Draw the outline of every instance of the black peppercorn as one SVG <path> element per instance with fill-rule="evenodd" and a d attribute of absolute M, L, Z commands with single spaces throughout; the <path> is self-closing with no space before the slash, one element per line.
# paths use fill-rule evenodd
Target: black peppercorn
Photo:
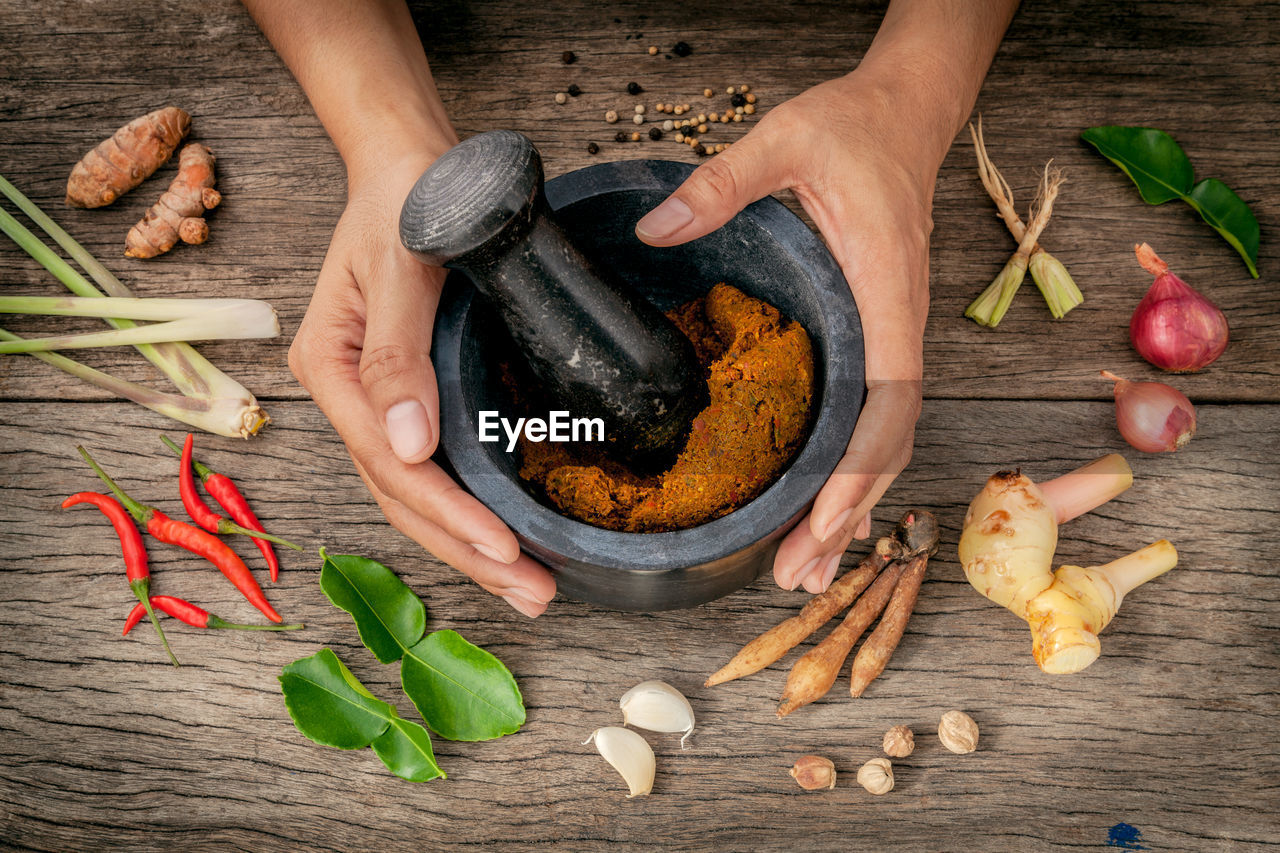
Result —
<path fill-rule="evenodd" d="M 592 142 L 587 145 L 586 149 L 589 154 L 594 155 L 599 152 L 599 146 L 594 142 Z"/>
<path fill-rule="evenodd" d="M 692 53 L 692 49 L 690 45 L 684 41 L 680 41 L 674 45 L 671 52 L 680 57 L 687 57 Z"/>
<path fill-rule="evenodd" d="M 615 142 L 621 143 L 627 141 L 627 134 L 622 131 L 618 131 L 615 136 Z"/>
<path fill-rule="evenodd" d="M 573 97 L 579 96 L 582 92 L 581 88 L 576 84 L 570 84 L 567 89 L 568 94 Z"/>
<path fill-rule="evenodd" d="M 737 94 L 732 95 L 730 99 L 731 105 L 735 107 L 743 107 L 747 102 L 744 95 L 735 93 Z"/>
<path fill-rule="evenodd" d="M 633 81 L 627 84 L 626 90 L 629 95 L 634 96 L 641 94 L 643 92 L 643 88 L 637 83 Z"/>
<path fill-rule="evenodd" d="M 562 63 L 567 65 L 575 62 L 577 58 L 574 52 L 568 50 L 563 52 L 561 57 Z"/>
<path fill-rule="evenodd" d="M 656 141 L 661 140 L 663 136 L 663 133 L 661 129 L 657 127 L 650 127 L 648 134 L 650 139 Z"/>

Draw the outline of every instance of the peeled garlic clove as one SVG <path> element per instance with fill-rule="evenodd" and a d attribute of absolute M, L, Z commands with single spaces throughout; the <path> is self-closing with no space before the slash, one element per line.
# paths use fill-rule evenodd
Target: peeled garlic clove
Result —
<path fill-rule="evenodd" d="M 628 785 L 630 791 L 628 798 L 650 794 L 655 776 L 655 756 L 647 741 L 634 731 L 619 727 L 602 727 L 593 732 L 584 744 L 594 742 L 599 752 L 621 775 Z"/>
<path fill-rule="evenodd" d="M 624 725 L 631 725 L 651 731 L 667 733 L 683 732 L 681 747 L 686 747 L 684 742 L 694 729 L 694 716 L 692 708 L 686 697 L 673 687 L 663 681 L 651 680 L 635 686 L 622 697 L 620 705 L 624 718 Z"/>

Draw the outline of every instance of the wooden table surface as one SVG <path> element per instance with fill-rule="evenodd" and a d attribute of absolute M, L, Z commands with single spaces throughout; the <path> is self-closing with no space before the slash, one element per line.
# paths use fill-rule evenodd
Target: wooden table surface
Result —
<path fill-rule="evenodd" d="M 56 509 L 62 496 L 97 484 L 73 450 L 82 441 L 134 492 L 178 514 L 173 460 L 157 439 L 178 426 L 19 355 L 0 360 L 0 476 L 4 582 L 0 587 L 0 845 L 12 849 L 526 849 L 547 844 L 733 850 L 1027 850 L 1100 848 L 1140 833 L 1143 850 L 1242 850 L 1280 847 L 1279 610 L 1274 556 L 1280 548 L 1280 341 L 1276 199 L 1280 193 L 1280 5 L 1273 2 L 1026 2 L 1000 50 L 979 100 L 992 155 L 1025 201 L 1041 164 L 1052 156 L 1070 178 L 1044 241 L 1073 271 L 1088 301 L 1056 324 L 1029 283 L 998 330 L 983 330 L 960 315 L 1012 250 L 976 178 L 972 147 L 960 136 L 942 168 L 935 201 L 925 403 L 912 462 L 874 514 L 877 535 L 911 504 L 935 510 L 944 535 L 907 633 L 888 669 L 858 701 L 843 689 L 779 722 L 772 716 L 787 667 L 709 690 L 701 682 L 750 637 L 799 609 L 807 595 L 779 590 L 768 577 L 715 603 L 682 612 L 628 615 L 558 598 L 539 620 L 522 618 L 388 526 L 364 489 L 337 436 L 288 371 L 285 358 L 345 199 L 342 164 L 294 81 L 237 3 L 0 2 L 0 170 L 140 292 L 267 297 L 279 311 L 286 334 L 277 341 L 212 345 L 203 350 L 262 399 L 275 423 L 252 442 L 202 437 L 206 459 L 240 478 L 265 521 L 313 549 L 287 554 L 271 600 L 308 630 L 285 636 L 169 629 L 184 668 L 170 668 L 147 630 L 122 639 L 118 625 L 131 604 L 114 540 L 99 517 Z M 749 82 L 765 109 L 853 65 L 871 40 L 884 3 L 472 3 L 414 9 L 444 98 L 462 136 L 504 126 L 532 136 L 552 176 L 607 159 L 694 156 L 673 142 L 615 143 L 603 110 L 630 104 L 624 84 L 639 80 L 647 101 L 700 98 L 702 88 Z M 430 628 L 453 628 L 502 657 L 519 679 L 529 720 L 518 735 L 487 743 L 434 743 L 448 779 L 418 786 L 392 778 L 369 751 L 339 752 L 304 740 L 286 716 L 276 679 L 282 665 L 330 645 L 375 694 L 415 719 L 392 667 L 378 666 L 317 586 L 319 544 L 391 565 L 427 602 Z M 1079 676 L 1047 677 L 1031 663 L 1025 626 L 967 586 L 955 555 L 964 506 L 989 474 L 1011 464 L 1046 478 L 1109 451 L 1125 452 L 1137 472 L 1132 490 L 1064 530 L 1058 558 L 1088 564 L 1167 536 L 1182 554 L 1178 569 L 1134 593 L 1103 637 L 1103 659 Z M 66 172 L 84 151 L 129 118 L 170 102 L 192 112 L 195 137 L 215 150 L 225 203 L 211 217 L 212 239 L 147 263 L 120 258 L 121 237 L 172 175 L 172 166 L 109 209 L 79 212 L 61 205 Z M 1138 455 L 1117 436 L 1102 367 L 1143 379 L 1155 375 L 1127 345 L 1127 317 L 1148 284 L 1129 247 L 1145 239 L 1227 312 L 1233 343 L 1208 371 L 1172 380 L 1199 404 L 1200 434 L 1177 456 Z M 1261 278 L 1253 281 L 1233 251 L 1183 206 L 1145 207 L 1125 177 L 1078 140 L 1081 128 L 1108 123 L 1161 126 L 1183 143 L 1200 175 L 1222 178 L 1253 206 L 1263 226 Z M 652 797 L 626 800 L 618 777 L 583 739 L 597 726 L 620 723 L 616 700 L 637 681 L 662 678 L 688 693 L 700 724 L 684 752 L 672 737 L 651 735 L 660 765 Z M 152 548 L 157 585 L 238 620 L 257 615 L 207 564 L 167 547 Z M 896 764 L 896 790 L 873 798 L 852 779 L 890 725 L 913 726 L 918 750 Z M 967 757 L 944 752 L 933 733 L 941 712 L 965 708 L 982 727 L 981 748 Z M 0 280 L 19 292 L 58 293 L 58 285 L 7 240 L 0 244 Z M 805 752 L 830 755 L 841 774 L 835 791 L 803 793 L 785 772 Z M 135 352 L 86 352 L 84 360 L 140 382 L 163 381 Z M 685 60 L 644 52 L 681 39 L 695 48 Z M 576 81 L 584 94 L 559 107 L 551 95 Z M 46 328 L 31 321 L 5 320 L 17 332 Z"/>

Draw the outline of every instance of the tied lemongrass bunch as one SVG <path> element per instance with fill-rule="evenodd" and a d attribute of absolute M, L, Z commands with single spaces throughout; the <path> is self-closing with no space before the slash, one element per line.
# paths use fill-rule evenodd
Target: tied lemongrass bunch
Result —
<path fill-rule="evenodd" d="M 1060 171 L 1046 164 L 1039 186 L 1035 205 L 1028 215 L 1030 225 L 1025 225 L 1016 210 L 1012 189 L 986 153 L 980 116 L 976 127 L 969 125 L 978 160 L 978 171 L 984 187 L 1010 232 L 1019 243 L 1017 250 L 993 282 L 964 312 L 981 325 L 995 327 L 1002 319 L 1029 270 L 1053 317 L 1059 320 L 1083 301 L 1083 296 L 1063 264 L 1039 245 L 1039 238 L 1049 221 L 1054 201 L 1064 180 Z"/>
<path fill-rule="evenodd" d="M 0 176 L 0 192 L 66 252 L 110 296 L 105 296 L 55 251 L 7 211 L 0 207 L 0 229 L 65 285 L 76 296 L 59 298 L 27 296 L 0 296 L 0 312 L 104 318 L 115 331 L 51 336 L 29 341 L 0 328 L 0 354 L 27 353 L 87 382 L 193 427 L 228 437 L 250 437 L 271 421 L 251 393 L 199 354 L 187 341 L 275 337 L 281 332 L 274 310 L 263 301 L 243 299 L 139 299 L 83 247 L 7 180 Z M 131 344 L 171 379 L 179 393 L 166 393 L 106 374 L 52 350 Z"/>

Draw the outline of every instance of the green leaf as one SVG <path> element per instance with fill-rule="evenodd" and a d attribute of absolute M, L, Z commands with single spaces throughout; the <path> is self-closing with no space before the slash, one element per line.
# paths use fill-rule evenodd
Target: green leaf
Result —
<path fill-rule="evenodd" d="M 405 650 L 419 641 L 425 630 L 425 609 L 420 599 L 390 570 L 381 564 L 363 557 L 351 555 L 330 556 L 321 550 L 324 561 L 320 578 L 321 589 L 334 605 L 352 615 L 363 643 L 382 664 L 399 660 Z"/>
<path fill-rule="evenodd" d="M 511 673 L 495 656 L 469 642 L 452 630 L 440 630 L 429 635 L 407 652 L 401 664 L 402 687 L 431 730 L 449 740 L 472 741 L 492 739 L 517 731 L 525 722 L 525 711 L 520 691 Z"/>
<path fill-rule="evenodd" d="M 1260 228 L 1257 219 L 1247 204 L 1225 184 L 1216 179 L 1207 179 L 1196 184 L 1186 199 L 1189 204 L 1199 212 L 1203 219 L 1231 244 L 1245 261 L 1253 278 L 1258 278 L 1257 263 L 1260 239 Z"/>
<path fill-rule="evenodd" d="M 372 696 L 330 649 L 324 648 L 315 655 L 297 660 L 285 666 L 279 677 L 286 707 L 298 730 L 316 743 L 341 749 L 359 749 L 367 746 L 387 729 L 393 710 L 389 705 Z"/>
<path fill-rule="evenodd" d="M 394 716 L 385 732 L 372 741 L 372 748 L 387 768 L 397 776 L 413 782 L 423 782 L 447 776 L 436 763 L 429 734 L 422 726 Z"/>
<path fill-rule="evenodd" d="M 1124 171 L 1138 188 L 1143 199 L 1149 204 L 1157 205 L 1177 198 L 1184 198 L 1192 189 L 1194 178 L 1193 168 L 1183 149 L 1166 132 L 1151 128 L 1116 126 L 1101 126 L 1086 129 L 1081 137 Z"/>

